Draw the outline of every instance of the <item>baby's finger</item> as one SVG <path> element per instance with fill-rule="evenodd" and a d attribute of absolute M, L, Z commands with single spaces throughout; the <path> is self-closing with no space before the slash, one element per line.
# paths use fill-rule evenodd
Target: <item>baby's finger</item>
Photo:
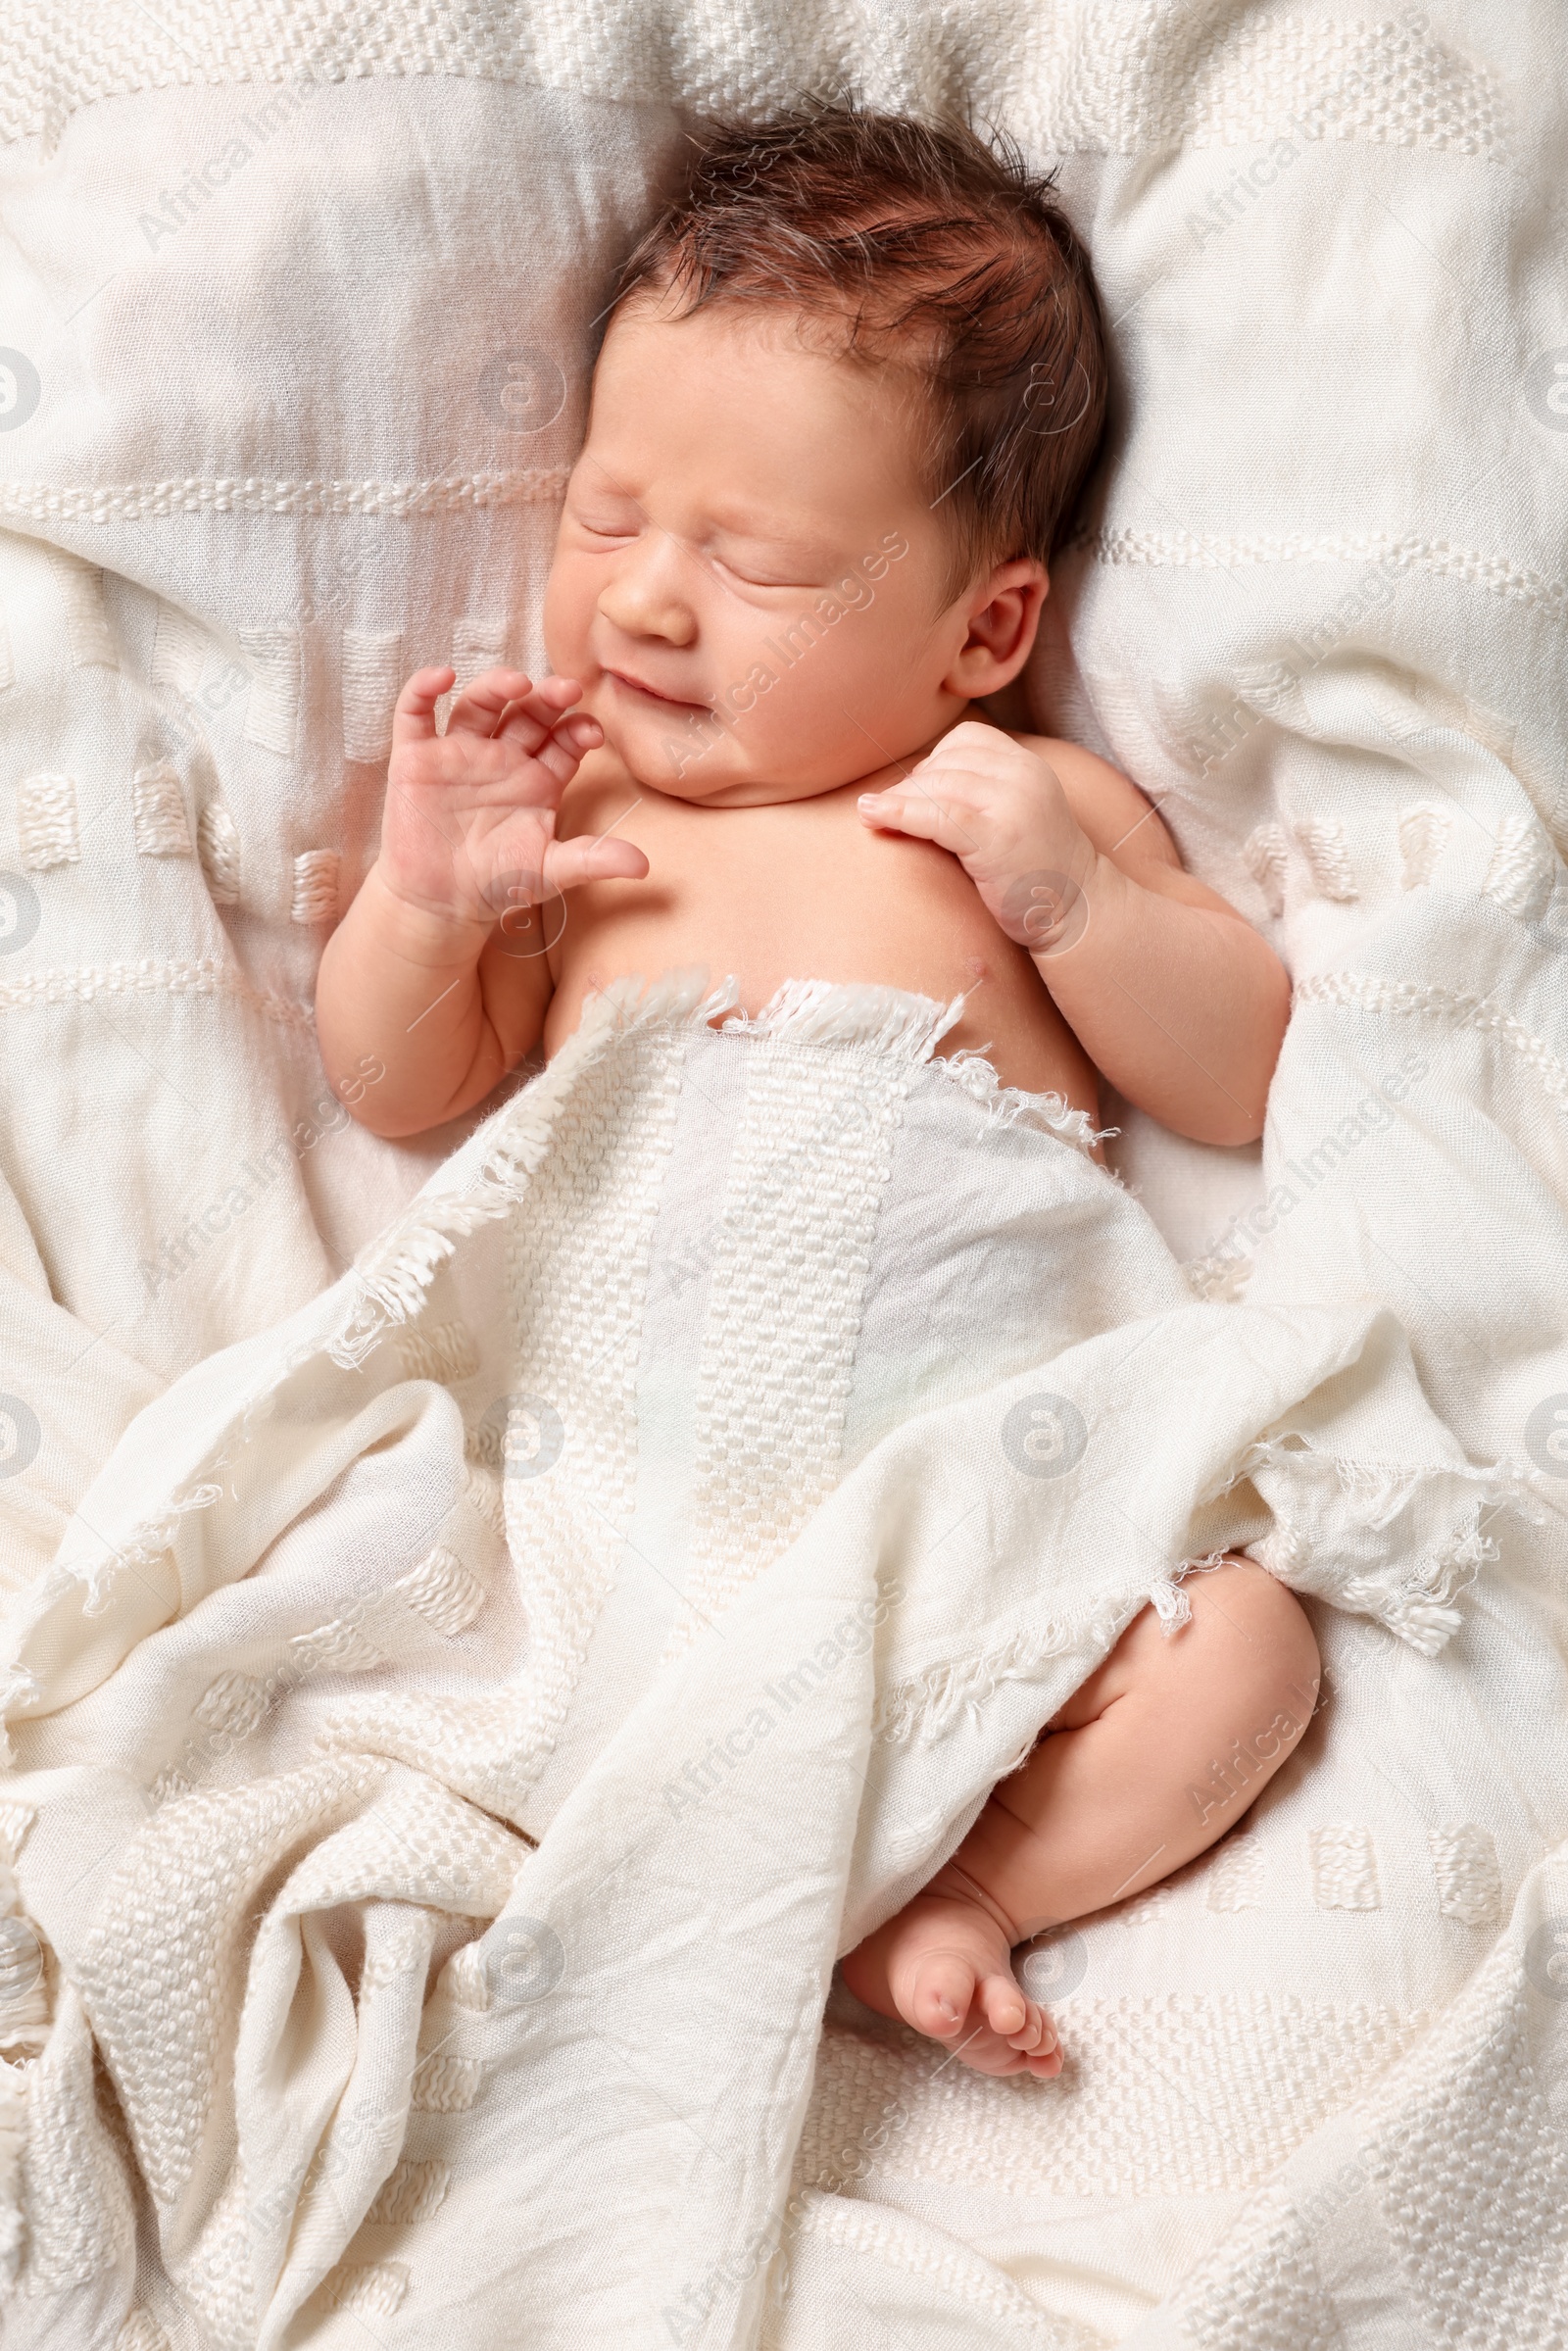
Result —
<path fill-rule="evenodd" d="M 605 741 L 603 726 L 588 712 L 576 712 L 561 721 L 553 731 L 551 739 L 555 746 L 565 748 L 577 761 Z"/>
<path fill-rule="evenodd" d="M 447 733 L 469 732 L 492 737 L 509 704 L 524 703 L 536 695 L 532 680 L 522 671 L 501 666 L 485 671 L 468 682 L 454 703 L 448 716 Z M 553 709 L 547 703 L 545 723 L 552 723 L 564 706 L 558 698 Z"/>
<path fill-rule="evenodd" d="M 554 730 L 541 734 L 534 749 L 528 753 L 525 743 L 517 746 L 552 777 L 559 788 L 564 789 L 573 776 L 583 757 L 603 741 L 603 730 L 595 719 L 584 711 L 562 721 Z M 502 731 L 509 744 L 517 741 L 509 727 Z"/>
<path fill-rule="evenodd" d="M 1016 753 L 1010 757 L 993 752 L 985 743 L 953 746 L 956 739 L 950 736 L 912 769 L 907 782 L 943 799 L 965 798 L 979 807 L 1021 798 L 1038 803 L 1042 796 L 1061 792 L 1060 780 L 1048 762 L 1037 755 Z"/>
<path fill-rule="evenodd" d="M 647 876 L 650 864 L 644 853 L 626 841 L 611 836 L 596 839 L 585 835 L 548 845 L 544 857 L 544 877 L 547 884 L 562 892 L 587 882 L 613 879 L 640 880 Z"/>
<path fill-rule="evenodd" d="M 941 738 L 924 756 L 920 765 L 933 765 L 950 762 L 956 765 L 968 766 L 991 775 L 1004 770 L 1008 765 L 1031 756 L 1008 735 L 987 723 L 966 720 Z"/>
<path fill-rule="evenodd" d="M 449 665 L 432 665 L 417 670 L 406 682 L 394 706 L 393 740 L 396 745 L 433 739 L 435 735 L 434 712 L 436 704 L 454 681 L 455 673 Z"/>
<path fill-rule="evenodd" d="M 1001 789 L 1007 788 L 1012 779 L 998 763 L 972 752 L 948 753 L 945 744 L 910 768 L 906 785 L 946 798 L 985 799 L 993 796 Z"/>
<path fill-rule="evenodd" d="M 533 752 L 541 741 L 562 724 L 563 716 L 580 698 L 581 689 L 576 680 L 569 678 L 551 678 L 542 681 L 528 693 L 512 701 L 500 725 L 494 730 L 497 737 L 519 741 L 526 751 Z"/>
<path fill-rule="evenodd" d="M 934 758 L 952 749 L 977 751 L 984 755 L 1004 754 L 1015 748 L 1011 737 L 988 721 L 978 720 L 963 720 L 940 739 L 929 757 Z"/>
<path fill-rule="evenodd" d="M 959 857 L 981 847 L 972 812 L 961 804 L 910 786 L 898 786 L 882 793 L 859 796 L 858 806 L 862 821 L 876 828 L 899 832 L 908 837 L 929 840 Z"/>

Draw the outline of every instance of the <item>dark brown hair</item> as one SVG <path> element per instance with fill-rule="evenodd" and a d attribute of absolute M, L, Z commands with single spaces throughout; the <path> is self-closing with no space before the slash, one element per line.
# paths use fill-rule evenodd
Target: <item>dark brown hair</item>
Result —
<path fill-rule="evenodd" d="M 680 317 L 712 302 L 765 304 L 827 318 L 843 355 L 874 366 L 913 366 L 924 382 L 932 428 L 926 467 L 933 505 L 947 509 L 956 541 L 949 594 L 956 595 L 985 567 L 1024 554 L 1049 562 L 1099 451 L 1107 380 L 1102 318 L 1086 250 L 1053 195 L 1054 177 L 1031 172 L 1013 144 L 954 122 L 938 126 L 838 104 L 800 109 L 759 129 L 717 125 L 698 136 L 690 177 L 623 264 L 613 308 L 635 295 L 673 297 Z"/>

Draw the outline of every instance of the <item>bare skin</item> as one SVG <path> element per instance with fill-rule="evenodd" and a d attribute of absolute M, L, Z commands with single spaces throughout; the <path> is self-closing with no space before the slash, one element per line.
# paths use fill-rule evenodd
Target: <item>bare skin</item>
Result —
<path fill-rule="evenodd" d="M 1029 556 L 989 563 L 954 594 L 948 517 L 922 472 L 923 416 L 913 375 L 848 364 L 812 323 L 787 311 L 715 306 L 685 317 L 641 298 L 613 318 L 598 367 L 588 438 L 569 484 L 545 608 L 550 678 L 498 668 L 471 682 L 436 731 L 450 667 L 417 670 L 398 698 L 379 857 L 322 956 L 316 1010 L 325 1068 L 359 1118 L 386 1137 L 413 1136 L 476 1106 L 536 1044 L 553 1053 L 576 1027 L 586 996 L 623 975 L 693 966 L 732 976 L 749 1012 L 791 978 L 882 983 L 966 1004 L 943 1050 L 985 1048 L 1005 1083 L 1055 1094 L 1098 1116 L 1100 1076 L 1178 1133 L 1228 1145 L 1255 1139 L 1289 1007 L 1289 982 L 1272 951 L 1219 896 L 1186 873 L 1161 819 L 1127 777 L 1078 746 L 992 727 L 973 707 L 1016 678 L 1032 649 L 1049 576 Z M 855 1989 L 993 2070 L 1053 2071 L 1045 2021 L 1006 1970 L 1006 1937 L 1028 1917 L 1069 1918 L 1111 1897 L 1097 1880 L 1084 1902 L 1063 1892 L 1065 1824 L 1013 1852 L 1005 1820 L 1068 1735 L 1107 1764 L 1073 1775 L 1066 1804 L 1091 1841 L 1108 1808 L 1133 1812 L 1100 1718 L 1072 1716 L 992 1804 L 944 1878 L 845 1964 Z M 1295 1676 L 1312 1637 L 1291 1595 L 1272 1584 L 1250 1638 Z M 1135 1624 L 1106 1666 L 1135 1678 L 1116 1705 L 1212 1647 L 1181 1634 L 1156 1661 Z M 1233 1692 L 1194 1667 L 1181 1703 L 1200 1745 L 1231 1725 Z M 964 1915 L 973 1981 L 930 1949 L 934 1921 L 950 1942 Z M 1158 1746 L 1161 1800 L 1180 1806 L 1169 1759 Z M 385 1067 L 373 1089 L 352 1082 L 368 1054 Z M 1156 1877 L 1192 1854 L 1170 1836 Z"/>
<path fill-rule="evenodd" d="M 1298 1742 L 1315 1706 L 1320 1670 L 1314 1637 L 1295 1596 L 1250 1560 L 1234 1559 L 1188 1580 L 1192 1618 L 1168 1637 L 1146 1608 L 1053 1722 L 1023 1768 L 999 1785 L 956 1853 L 922 1892 L 843 1961 L 845 1982 L 873 2010 L 906 2020 L 985 2073 L 1055 2076 L 1063 2060 L 1051 2017 L 1020 1987 L 1009 1961 L 1012 1947 L 1042 1932 L 1132 1896 L 1195 1858 L 1237 1821 Z"/>

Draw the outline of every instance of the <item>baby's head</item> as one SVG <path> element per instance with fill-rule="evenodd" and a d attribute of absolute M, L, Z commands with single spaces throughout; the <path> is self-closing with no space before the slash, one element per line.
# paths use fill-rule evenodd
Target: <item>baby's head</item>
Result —
<path fill-rule="evenodd" d="M 596 370 L 588 435 L 570 481 L 547 598 L 546 634 L 553 669 L 581 680 L 588 709 L 633 778 L 680 798 L 720 806 L 806 797 L 854 781 L 932 741 L 977 697 L 1000 690 L 1024 665 L 1035 634 L 1051 553 L 1094 459 L 1103 419 L 1105 369 L 1099 310 L 1085 252 L 1043 180 L 968 132 L 833 107 L 797 116 L 765 131 L 713 133 L 689 181 L 626 263 Z"/>

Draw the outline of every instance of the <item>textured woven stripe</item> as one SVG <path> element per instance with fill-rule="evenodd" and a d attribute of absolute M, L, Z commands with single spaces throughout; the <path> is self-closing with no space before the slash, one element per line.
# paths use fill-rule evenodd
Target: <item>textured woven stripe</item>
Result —
<path fill-rule="evenodd" d="M 1487 72 L 1432 32 L 1425 19 L 1250 18 L 1196 39 L 1158 0 L 1016 11 L 1004 47 L 991 9 L 911 8 L 895 35 L 877 41 L 856 0 L 804 10 L 657 11 L 637 0 L 583 11 L 563 0 L 522 8 L 492 0 L 385 0 L 371 13 L 301 0 L 274 23 L 211 0 L 170 0 L 155 13 L 130 0 L 109 0 L 95 11 L 89 37 L 67 0 L 28 12 L 29 43 L 13 38 L 0 78 L 0 137 L 41 136 L 52 146 L 72 114 L 104 98 L 179 84 L 317 84 L 360 77 L 441 74 L 556 88 L 613 102 L 658 99 L 743 116 L 762 115 L 811 87 L 856 87 L 876 105 L 928 108 L 964 86 L 990 120 L 1011 112 L 1043 145 L 1102 153 L 1262 143 L 1280 137 L 1363 140 L 1484 154 L 1498 145 L 1504 117 Z M 253 110 L 284 103 L 258 93 Z"/>
<path fill-rule="evenodd" d="M 693 1556 L 682 1609 L 667 1653 L 677 1654 L 793 1539 L 836 1483 L 873 1232 L 891 1170 L 893 1146 L 915 1062 L 891 1057 L 874 1061 L 766 1039 L 752 1046 L 747 1096 L 723 1200 L 698 1388 Z"/>
<path fill-rule="evenodd" d="M 900 2179 L 997 2188 L 1008 2196 L 1164 2196 L 1176 2178 L 1188 2194 L 1261 2184 L 1290 2153 L 1424 2034 L 1432 2018 L 1380 2005 L 1318 2005 L 1294 1995 L 1228 1992 L 1064 1999 L 1054 2004 L 1070 2061 L 1048 2102 L 1027 2079 L 991 2082 L 924 2047 L 903 2048 L 831 2026 L 825 2031 L 801 2153 L 802 2178 L 811 2183 L 836 2180 L 858 2148 L 860 2168 Z M 895 2102 L 906 2118 L 895 2132 L 881 2123 Z"/>
<path fill-rule="evenodd" d="M 613 1583 L 634 1505 L 637 1379 L 653 1230 L 672 1137 L 684 1047 L 680 1031 L 663 1029 L 641 1040 L 612 1070 L 591 1072 L 561 1114 L 559 1148 L 534 1178 L 527 1214 L 512 1220 L 508 1238 L 510 1289 L 518 1328 L 503 1489 L 508 1538 L 530 1629 L 516 1750 L 505 1765 L 509 1789 L 519 1789 L 540 1771 L 564 1722 L 601 1607 Z M 557 1417 L 561 1430 L 559 1457 L 533 1476 L 517 1433 L 540 1405 Z"/>
<path fill-rule="evenodd" d="M 1331 1004 L 1398 1016 L 1429 1015 L 1447 1023 L 1495 1035 L 1532 1068 L 1544 1091 L 1562 1108 L 1568 1111 L 1568 1068 L 1550 1051 L 1544 1043 L 1494 1000 L 1443 987 L 1387 979 L 1375 974 L 1342 971 L 1312 975 L 1297 983 L 1294 994 L 1295 1004 Z"/>
<path fill-rule="evenodd" d="M 1095 562 L 1106 564 L 1160 567 L 1230 568 L 1258 564 L 1348 563 L 1423 570 L 1438 576 L 1454 577 L 1514 602 L 1540 608 L 1557 617 L 1568 612 L 1568 586 L 1499 554 L 1455 546 L 1447 541 L 1379 534 L 1294 535 L 1159 532 L 1125 528 L 1095 534 L 1083 542 Z"/>
<path fill-rule="evenodd" d="M 1257 2199 L 1198 2279 L 1187 2288 L 1182 2319 L 1183 2335 L 1200 2351 L 1343 2351 L 1346 2340 L 1317 2270 L 1308 2233 L 1286 2192 L 1276 2185 Z"/>
<path fill-rule="evenodd" d="M 122 522 L 200 513 L 416 515 L 548 503 L 564 493 L 566 467 L 395 480 L 272 479 L 211 477 L 97 485 L 0 484 L 0 518 L 16 521 L 67 521 Z"/>
<path fill-rule="evenodd" d="M 1542 2075 L 1541 2002 L 1521 1973 L 1519 1953 L 1504 1939 L 1480 1972 L 1470 1995 L 1443 2018 L 1415 2081 L 1413 2064 L 1386 2086 L 1364 2142 L 1366 2162 L 1404 2278 L 1421 2340 L 1462 2351 L 1563 2351 L 1568 2335 L 1560 2285 L 1568 2243 L 1568 2165 Z"/>
<path fill-rule="evenodd" d="M 309 1008 L 250 985 L 235 966 L 209 957 L 162 962 L 153 961 L 41 970 L 0 984 L 0 1011 L 26 1009 L 41 1005 L 92 1001 L 104 997 L 168 993 L 173 995 L 231 996 L 249 1004 L 270 1022 L 314 1036 L 316 1024 Z"/>

